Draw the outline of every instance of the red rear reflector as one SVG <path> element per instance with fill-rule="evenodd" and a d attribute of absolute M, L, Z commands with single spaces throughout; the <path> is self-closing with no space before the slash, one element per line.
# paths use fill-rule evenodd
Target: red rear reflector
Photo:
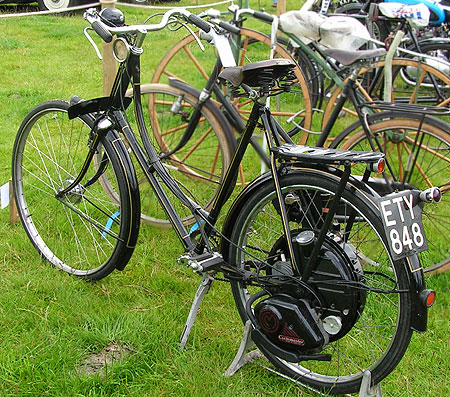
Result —
<path fill-rule="evenodd" d="M 436 297 L 436 293 L 434 290 L 426 289 L 428 290 L 424 290 L 420 293 L 420 297 L 423 303 L 426 307 L 430 307 L 434 304 Z"/>
<path fill-rule="evenodd" d="M 437 188 L 433 190 L 433 200 L 437 203 L 441 201 L 442 194 L 441 193 L 440 189 Z"/>
<path fill-rule="evenodd" d="M 385 169 L 385 160 L 384 158 L 380 158 L 377 162 L 369 163 L 367 164 L 367 168 L 372 172 L 382 173 Z"/>
<path fill-rule="evenodd" d="M 380 159 L 377 164 L 377 171 L 378 173 L 382 173 L 384 171 L 385 167 L 385 159 L 383 158 L 384 159 Z"/>

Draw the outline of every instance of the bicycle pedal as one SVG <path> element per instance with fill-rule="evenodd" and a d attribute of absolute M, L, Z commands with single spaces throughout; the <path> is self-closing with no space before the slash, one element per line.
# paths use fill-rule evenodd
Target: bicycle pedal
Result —
<path fill-rule="evenodd" d="M 199 272 L 206 272 L 212 270 L 216 268 L 224 263 L 222 256 L 215 252 L 213 253 L 206 253 L 198 255 L 193 255 L 189 254 L 183 255 L 177 260 L 178 263 L 187 267 L 191 267 L 194 271 Z"/>

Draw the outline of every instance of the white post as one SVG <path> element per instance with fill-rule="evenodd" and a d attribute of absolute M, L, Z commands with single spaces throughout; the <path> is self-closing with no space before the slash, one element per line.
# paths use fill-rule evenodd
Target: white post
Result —
<path fill-rule="evenodd" d="M 405 33 L 402 31 L 398 31 L 395 36 L 387 53 L 385 58 L 384 77 L 384 102 L 392 102 L 395 98 L 392 98 L 392 64 L 393 58 L 400 43 Z"/>
<path fill-rule="evenodd" d="M 10 217 L 10 224 L 15 224 L 18 220 L 18 214 L 15 200 L 13 190 L 12 180 L 9 180 L 9 197 Z"/>

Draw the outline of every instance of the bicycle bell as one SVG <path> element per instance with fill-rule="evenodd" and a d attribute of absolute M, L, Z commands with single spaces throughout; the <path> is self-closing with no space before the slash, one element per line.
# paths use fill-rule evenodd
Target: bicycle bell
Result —
<path fill-rule="evenodd" d="M 111 27 L 120 27 L 125 25 L 125 19 L 124 15 L 119 9 L 115 8 L 105 8 L 100 11 L 99 15 L 102 21 L 102 22 Z"/>

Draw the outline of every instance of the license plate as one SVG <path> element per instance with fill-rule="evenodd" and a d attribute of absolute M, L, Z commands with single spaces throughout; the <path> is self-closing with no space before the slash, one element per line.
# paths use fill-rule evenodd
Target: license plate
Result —
<path fill-rule="evenodd" d="M 422 211 L 424 203 L 419 198 L 419 191 L 404 191 L 381 197 L 378 202 L 389 246 L 390 251 L 394 259 L 400 259 L 427 250 L 428 246 L 425 235 L 422 222 Z"/>

